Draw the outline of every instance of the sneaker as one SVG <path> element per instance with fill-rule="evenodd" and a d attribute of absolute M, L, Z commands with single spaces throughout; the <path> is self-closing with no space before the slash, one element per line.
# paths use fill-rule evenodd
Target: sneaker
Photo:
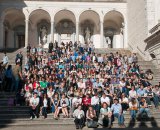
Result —
<path fill-rule="evenodd" d="M 37 116 L 35 116 L 35 119 L 37 119 Z"/>
<path fill-rule="evenodd" d="M 34 118 L 31 116 L 30 119 L 31 120 Z"/>

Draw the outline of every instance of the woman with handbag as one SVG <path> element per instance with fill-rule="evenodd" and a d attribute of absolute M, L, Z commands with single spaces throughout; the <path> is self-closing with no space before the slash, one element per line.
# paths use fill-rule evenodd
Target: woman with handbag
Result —
<path fill-rule="evenodd" d="M 100 115 L 99 124 L 100 124 L 104 127 L 112 128 L 111 127 L 111 120 L 112 114 L 111 109 L 105 101 L 102 105 L 102 108 L 100 110 Z"/>
<path fill-rule="evenodd" d="M 129 106 L 131 118 L 132 121 L 135 121 L 136 117 L 137 109 L 138 111 L 138 106 L 137 102 L 135 98 L 132 98 L 130 102 L 129 101 Z"/>
<path fill-rule="evenodd" d="M 89 128 L 96 128 L 97 126 L 97 121 L 96 112 L 93 108 L 92 106 L 89 106 L 86 114 L 87 122 L 88 129 Z"/>

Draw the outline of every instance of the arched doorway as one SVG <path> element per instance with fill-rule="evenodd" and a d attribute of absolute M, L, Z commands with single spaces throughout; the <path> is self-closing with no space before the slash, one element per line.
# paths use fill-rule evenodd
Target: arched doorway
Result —
<path fill-rule="evenodd" d="M 83 43 L 94 42 L 92 43 L 96 46 L 94 47 L 100 47 L 100 19 L 98 13 L 95 13 L 97 12 L 91 10 L 87 10 L 87 11 L 82 12 L 82 14 L 81 14 L 79 19 L 80 25 L 80 30 L 79 35 L 80 33 L 79 39 L 81 43 Z"/>
<path fill-rule="evenodd" d="M 107 13 L 104 17 L 104 44 L 106 47 L 113 48 L 124 48 L 124 29 L 123 31 L 124 27 L 124 20 L 123 16 L 120 12 L 116 11 L 111 11 Z"/>
<path fill-rule="evenodd" d="M 55 30 L 56 34 L 55 32 L 56 37 L 55 35 L 55 40 L 58 41 L 59 45 L 61 42 L 65 42 L 64 43 L 72 41 L 75 42 L 75 36 L 76 32 L 75 23 L 76 21 L 74 13 L 68 10 L 62 10 L 58 12 L 57 12 L 55 16 L 55 28 L 56 32 Z"/>
<path fill-rule="evenodd" d="M 50 18 L 51 20 L 49 13 L 47 11 L 40 9 L 36 9 L 38 10 L 35 10 L 30 14 L 29 19 L 30 22 L 29 27 L 29 43 L 33 46 L 43 45 L 44 48 L 47 48 L 49 43 L 50 43 L 51 39 L 51 35 L 50 22 Z"/>
<path fill-rule="evenodd" d="M 25 26 L 21 25 L 18 25 L 20 26 L 16 26 L 13 30 L 14 30 L 14 38 L 15 48 L 21 48 L 25 46 L 25 33 L 24 35 L 25 30 Z"/>
<path fill-rule="evenodd" d="M 23 10 L 17 9 L 9 9 L 4 12 L 5 16 L 4 21 L 4 48 L 20 48 L 25 46 L 25 39 L 24 41 L 25 37 L 25 17 L 22 11 Z"/>

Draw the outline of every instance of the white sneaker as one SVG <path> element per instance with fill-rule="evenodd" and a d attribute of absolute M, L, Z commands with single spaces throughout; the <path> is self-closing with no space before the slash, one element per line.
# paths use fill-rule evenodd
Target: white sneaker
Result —
<path fill-rule="evenodd" d="M 32 120 L 33 119 L 31 115 L 30 120 Z"/>
<path fill-rule="evenodd" d="M 35 116 L 35 119 L 37 119 L 37 116 Z"/>
<path fill-rule="evenodd" d="M 125 112 L 127 111 L 123 111 L 123 114 L 127 113 Z"/>

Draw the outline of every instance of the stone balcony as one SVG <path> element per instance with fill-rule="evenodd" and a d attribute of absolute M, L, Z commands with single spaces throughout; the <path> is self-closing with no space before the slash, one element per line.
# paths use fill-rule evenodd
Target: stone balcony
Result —
<path fill-rule="evenodd" d="M 157 67 L 160 67 L 160 23 L 159 23 L 155 26 L 149 31 L 151 35 L 146 39 L 144 40 L 147 45 L 145 50 L 149 52 L 149 53 L 152 58 L 152 59 L 155 63 L 156 65 L 157 63 Z"/>
<path fill-rule="evenodd" d="M 46 1 L 50 1 L 63 2 L 127 2 L 127 0 L 46 0 Z M 34 0 L 24 0 L 27 1 L 36 1 Z M 38 1 L 43 1 L 45 0 L 35 0 Z"/>

